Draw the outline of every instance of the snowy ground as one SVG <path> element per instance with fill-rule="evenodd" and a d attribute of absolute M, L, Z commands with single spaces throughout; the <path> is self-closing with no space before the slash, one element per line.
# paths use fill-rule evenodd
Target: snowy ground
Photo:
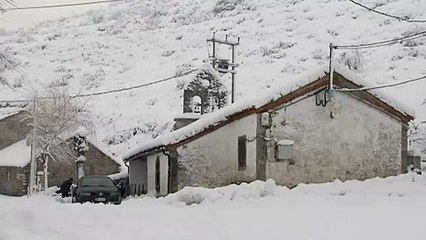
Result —
<path fill-rule="evenodd" d="M 257 182 L 239 187 L 233 186 L 211 190 L 196 188 L 184 190 L 175 195 L 160 199 L 146 198 L 125 200 L 121 206 L 108 205 L 78 204 L 61 203 L 51 197 L 41 196 L 30 198 L 15 198 L 0 196 L 0 240 L 30 239 L 34 240 L 67 239 L 198 239 L 293 239 L 355 240 L 384 239 L 422 239 L 421 231 L 426 210 L 424 206 L 426 199 L 426 178 L 406 175 L 386 179 L 375 179 L 364 182 L 353 181 L 344 183 L 338 182 L 315 185 L 304 185 L 291 190 L 276 186 L 271 182 Z M 191 202 L 202 202 L 199 204 L 185 205 Z"/>

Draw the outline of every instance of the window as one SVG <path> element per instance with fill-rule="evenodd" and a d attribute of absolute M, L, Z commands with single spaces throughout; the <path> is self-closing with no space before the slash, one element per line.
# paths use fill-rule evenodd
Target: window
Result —
<path fill-rule="evenodd" d="M 155 188 L 157 193 L 160 193 L 160 160 L 159 156 L 157 156 L 155 166 Z"/>
<path fill-rule="evenodd" d="M 247 150 L 247 138 L 245 135 L 243 136 L 238 137 L 238 170 L 246 170 L 246 166 Z"/>

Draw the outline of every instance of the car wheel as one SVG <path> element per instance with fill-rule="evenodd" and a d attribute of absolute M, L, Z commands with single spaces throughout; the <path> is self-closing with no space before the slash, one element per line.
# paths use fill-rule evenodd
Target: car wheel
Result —
<path fill-rule="evenodd" d="M 116 205 L 120 205 L 122 200 L 121 195 L 119 195 L 118 200 L 115 204 Z"/>

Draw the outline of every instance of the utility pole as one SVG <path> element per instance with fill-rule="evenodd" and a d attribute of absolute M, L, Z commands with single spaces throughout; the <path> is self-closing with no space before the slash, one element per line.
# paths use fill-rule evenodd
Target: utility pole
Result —
<path fill-rule="evenodd" d="M 37 162 L 35 155 L 36 155 L 35 142 L 34 136 L 35 136 L 34 128 L 33 131 L 31 142 L 31 151 L 30 171 L 29 180 L 28 195 L 32 195 L 34 191 L 34 187 L 36 182 L 36 178 Z M 36 110 L 36 107 L 37 101 L 38 100 L 34 99 L 33 106 L 33 112 L 37 111 Z"/>
<path fill-rule="evenodd" d="M 206 42 L 212 43 L 212 55 L 208 57 L 213 68 L 221 74 L 231 73 L 231 103 L 235 103 L 235 77 L 237 64 L 235 62 L 235 47 L 240 44 L 240 40 L 239 36 L 237 42 L 229 41 L 227 34 L 225 40 L 218 39 L 215 37 L 215 33 L 213 33 L 213 37 Z M 221 59 L 217 57 L 216 49 L 218 45 L 226 45 L 231 47 L 231 60 L 227 59 Z"/>
<path fill-rule="evenodd" d="M 48 162 L 49 156 L 47 154 L 43 154 L 44 163 L 43 167 L 44 177 L 44 192 L 45 194 L 48 188 L 48 174 L 49 176 L 48 167 Z"/>
<path fill-rule="evenodd" d="M 333 83 L 334 85 L 334 70 L 333 61 L 334 53 L 333 51 L 335 48 L 332 43 L 330 43 L 329 48 L 329 54 L 330 52 L 329 61 L 329 87 L 328 89 L 330 92 L 334 90 Z"/>

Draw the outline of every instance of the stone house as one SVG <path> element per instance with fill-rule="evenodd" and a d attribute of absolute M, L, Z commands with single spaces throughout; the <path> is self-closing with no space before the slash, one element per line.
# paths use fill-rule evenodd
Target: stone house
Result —
<path fill-rule="evenodd" d="M 293 187 L 300 183 L 318 183 L 332 181 L 336 179 L 345 180 L 355 179 L 362 180 L 370 178 L 391 176 L 406 171 L 407 161 L 407 133 L 408 123 L 413 119 L 412 115 L 382 92 L 362 90 L 363 81 L 352 76 L 351 80 L 338 73 L 334 74 L 334 91 L 328 91 L 329 76 L 321 72 L 304 78 L 292 85 L 288 84 L 278 91 L 251 101 L 239 102 L 207 115 L 192 123 L 167 135 L 162 136 L 132 150 L 126 155 L 124 160 L 129 163 L 129 179 L 132 194 L 152 193 L 158 195 L 165 195 L 179 190 L 186 186 L 217 187 L 233 183 L 272 179 L 282 185 Z"/>
<path fill-rule="evenodd" d="M 16 196 L 21 196 L 27 194 L 27 188 L 30 168 L 29 168 L 31 152 L 31 148 L 26 144 L 25 137 L 30 129 L 18 123 L 19 119 L 20 109 L 10 109 L 4 108 L 0 110 L 0 194 Z M 87 159 L 85 163 L 85 171 L 86 175 L 108 175 L 115 174 L 120 172 L 120 161 L 107 154 L 89 140 L 89 149 L 86 155 Z M 49 186 L 57 186 L 71 177 L 76 178 L 76 170 L 75 163 L 71 161 L 55 161 L 49 160 Z M 42 171 L 42 164 L 38 164 L 38 170 Z M 39 177 L 41 182 L 43 177 Z"/>

